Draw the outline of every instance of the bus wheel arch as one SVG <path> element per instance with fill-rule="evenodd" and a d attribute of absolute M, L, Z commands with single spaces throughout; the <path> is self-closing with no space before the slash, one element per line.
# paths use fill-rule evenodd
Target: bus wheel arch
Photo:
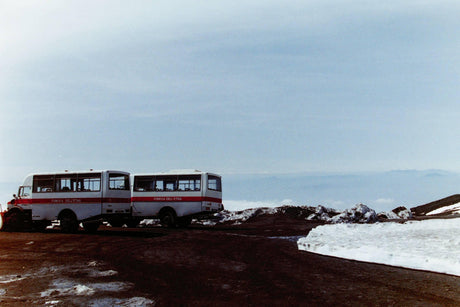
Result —
<path fill-rule="evenodd" d="M 177 215 L 174 209 L 170 207 L 164 207 L 160 210 L 159 214 L 159 218 L 161 223 L 163 227 L 174 228 L 177 226 Z"/>
<path fill-rule="evenodd" d="M 78 222 L 76 214 L 71 210 L 69 209 L 65 209 L 60 212 L 58 216 L 58 220 L 60 221 L 61 230 L 66 233 L 73 233 L 77 232 L 79 223 Z"/>

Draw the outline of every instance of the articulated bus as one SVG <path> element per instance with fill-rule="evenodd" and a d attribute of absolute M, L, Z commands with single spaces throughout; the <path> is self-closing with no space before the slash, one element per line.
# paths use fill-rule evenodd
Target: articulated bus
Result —
<path fill-rule="evenodd" d="M 130 173 L 110 170 L 96 171 L 91 171 L 36 174 L 32 174 L 26 177 L 23 184 L 19 189 L 18 194 L 8 205 L 8 210 L 0 215 L 0 229 L 4 228 L 12 230 L 19 230 L 29 223 L 37 230 L 42 230 L 49 226 L 53 220 L 59 220 L 63 232 L 76 232 L 81 222 L 85 230 L 95 231 L 103 220 L 115 223 L 122 219 L 129 218 L 131 209 Z"/>
<path fill-rule="evenodd" d="M 170 227 L 181 226 L 187 226 L 194 217 L 198 217 L 208 216 L 217 212 L 223 210 L 222 197 L 222 188 L 221 177 L 216 174 L 194 170 L 178 170 L 165 173 L 157 173 L 137 175 L 133 175 L 132 200 L 132 219 L 139 220 L 149 218 L 159 218 L 162 225 Z"/>

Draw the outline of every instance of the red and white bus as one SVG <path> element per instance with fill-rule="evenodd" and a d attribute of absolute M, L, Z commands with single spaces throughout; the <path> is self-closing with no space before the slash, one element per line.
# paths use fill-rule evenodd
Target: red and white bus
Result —
<path fill-rule="evenodd" d="M 143 219 L 152 218 L 159 218 L 162 224 L 169 227 L 186 226 L 191 222 L 192 218 L 199 217 L 208 216 L 216 212 L 223 210 L 222 197 L 222 185 L 221 176 L 211 173 L 194 170 L 178 170 L 165 173 L 158 173 L 133 175 L 132 199 L 132 219 L 139 221 Z"/>
<path fill-rule="evenodd" d="M 83 223 L 84 230 L 95 231 L 103 220 L 115 224 L 130 217 L 131 207 L 130 174 L 127 172 L 110 170 L 96 171 L 88 171 L 33 174 L 26 177 L 23 184 L 19 189 L 18 194 L 8 205 L 8 210 L 0 215 L 0 228 L 8 228 L 12 230 L 18 230 L 30 222 L 35 229 L 42 230 L 54 220 L 60 220 L 61 229 L 65 232 L 77 232 L 79 223 Z"/>

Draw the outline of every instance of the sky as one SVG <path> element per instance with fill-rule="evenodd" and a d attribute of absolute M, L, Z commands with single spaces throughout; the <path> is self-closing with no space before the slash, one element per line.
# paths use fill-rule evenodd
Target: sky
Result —
<path fill-rule="evenodd" d="M 173 169 L 200 169 L 226 174 L 381 171 L 399 169 L 437 169 L 460 171 L 459 153 L 460 78 L 460 1 L 403 1 L 322 1 L 173 1 L 0 1 L 0 183 L 19 182 L 29 173 L 54 170 L 119 169 L 135 172 L 163 171 Z"/>

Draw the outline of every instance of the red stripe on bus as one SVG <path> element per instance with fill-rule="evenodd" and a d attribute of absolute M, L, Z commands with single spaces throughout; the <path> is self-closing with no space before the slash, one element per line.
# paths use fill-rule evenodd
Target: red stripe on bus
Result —
<path fill-rule="evenodd" d="M 80 204 L 95 203 L 127 203 L 131 202 L 131 198 L 48 198 L 44 199 L 16 199 L 17 204 L 75 204 L 82 203 Z"/>
<path fill-rule="evenodd" d="M 194 196 L 196 197 L 191 196 L 187 197 L 175 196 L 155 196 L 153 197 L 132 197 L 132 202 L 199 202 L 203 201 L 216 202 L 221 203 L 223 199 L 217 198 L 208 197 Z"/>
<path fill-rule="evenodd" d="M 222 199 L 218 198 L 197 196 L 195 197 L 191 196 L 187 197 L 175 196 L 166 197 L 160 196 L 156 196 L 154 197 L 143 197 L 121 198 L 61 198 L 19 199 L 15 200 L 17 204 L 76 204 L 99 203 L 103 202 L 106 203 L 119 203 L 140 202 L 199 202 L 204 201 L 222 203 Z"/>

